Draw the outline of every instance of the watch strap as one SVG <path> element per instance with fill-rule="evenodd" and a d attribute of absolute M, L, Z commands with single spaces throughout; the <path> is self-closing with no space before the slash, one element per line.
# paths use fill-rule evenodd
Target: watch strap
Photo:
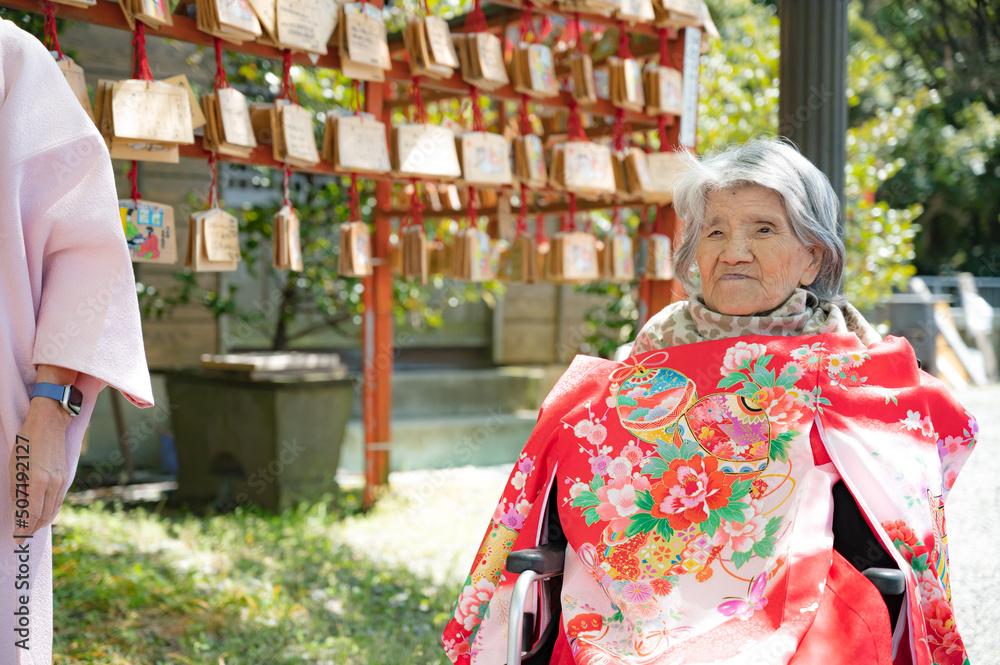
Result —
<path fill-rule="evenodd" d="M 65 390 L 65 386 L 57 384 L 41 382 L 35 384 L 31 397 L 41 396 L 53 399 L 59 402 L 63 400 Z"/>
<path fill-rule="evenodd" d="M 31 398 L 38 396 L 49 398 L 54 400 L 60 403 L 64 410 L 73 416 L 79 415 L 82 407 L 82 394 L 74 385 L 62 385 L 44 382 L 35 383 L 32 393 Z"/>

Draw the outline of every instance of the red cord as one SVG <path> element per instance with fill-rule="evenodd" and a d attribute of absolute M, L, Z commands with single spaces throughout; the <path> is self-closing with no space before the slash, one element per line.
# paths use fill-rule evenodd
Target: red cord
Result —
<path fill-rule="evenodd" d="M 532 133 L 532 129 L 530 119 L 527 103 L 528 97 L 526 94 L 521 94 L 521 102 L 519 111 L 520 125 L 520 129 L 522 136 L 527 135 Z"/>
<path fill-rule="evenodd" d="M 58 39 L 57 26 L 55 19 L 53 3 L 49 0 L 46 0 L 45 7 L 45 22 L 44 26 L 46 47 L 50 50 L 54 50 L 58 55 L 58 59 L 62 60 L 64 56 Z"/>
<path fill-rule="evenodd" d="M 140 192 L 139 194 L 137 179 L 138 172 L 137 171 L 137 166 L 138 162 L 133 160 L 128 174 L 128 178 L 131 184 L 131 190 L 132 198 L 135 204 L 135 209 L 138 210 L 138 201 L 142 198 Z"/>
<path fill-rule="evenodd" d="M 618 57 L 621 59 L 631 59 L 632 55 L 629 48 L 629 37 L 623 21 L 619 21 L 618 24 L 619 33 L 618 52 Z"/>
<path fill-rule="evenodd" d="M 427 115 L 422 95 L 422 89 L 420 80 L 420 76 L 413 76 L 414 92 L 414 100 L 416 111 L 416 120 L 421 123 L 427 123 Z"/>
<path fill-rule="evenodd" d="M 481 6 L 481 0 L 474 0 L 474 5 L 472 10 L 467 15 L 464 25 L 464 29 L 466 33 L 484 32 L 488 29 L 487 22 Z"/>
<path fill-rule="evenodd" d="M 424 207 L 423 203 L 419 194 L 419 184 L 416 179 L 412 179 L 413 187 L 413 191 L 411 197 L 411 207 L 412 209 L 411 224 L 416 225 L 423 229 L 424 225 L 423 211 Z"/>
<path fill-rule="evenodd" d="M 520 208 L 516 224 L 516 228 L 515 235 L 518 237 L 527 235 L 527 202 L 528 188 L 523 186 L 520 195 Z"/>
<path fill-rule="evenodd" d="M 622 221 L 621 210 L 620 205 L 616 204 L 613 210 L 612 223 L 611 236 L 618 234 L 622 231 Z"/>
<path fill-rule="evenodd" d="M 669 66 L 669 54 L 666 28 L 659 28 L 657 32 L 659 41 L 659 64 L 665 67 Z"/>
<path fill-rule="evenodd" d="M 360 197 L 358 186 L 357 175 L 351 172 L 350 179 L 349 201 L 351 222 L 361 220 Z"/>
<path fill-rule="evenodd" d="M 290 194 L 290 185 L 291 167 L 286 163 L 283 168 L 283 205 L 291 207 Z"/>
<path fill-rule="evenodd" d="M 572 232 L 577 230 L 576 227 L 576 215 L 577 211 L 576 204 L 576 194 L 571 192 L 569 195 L 569 215 L 568 230 Z"/>
<path fill-rule="evenodd" d="M 361 80 L 355 79 L 353 83 L 354 95 L 354 110 L 356 114 L 360 114 L 362 112 L 361 89 Z"/>
<path fill-rule="evenodd" d="M 222 40 L 218 37 L 214 37 L 214 43 L 216 66 L 216 70 L 214 84 L 216 90 L 224 88 L 230 87 L 228 80 L 225 66 L 223 62 Z"/>
<path fill-rule="evenodd" d="M 579 106 L 574 97 L 570 97 L 569 104 L 569 115 L 567 121 L 567 130 L 568 138 L 573 141 L 586 141 L 587 137 L 582 127 L 578 109 Z"/>
<path fill-rule="evenodd" d="M 572 24 L 575 34 L 575 48 L 578 54 L 585 54 L 585 50 L 583 40 L 583 32 L 581 26 L 579 15 L 578 13 L 573 13 Z"/>
<path fill-rule="evenodd" d="M 291 78 L 292 54 L 290 50 L 283 51 L 283 73 L 281 91 L 279 98 L 289 100 L 298 105 L 296 90 Z"/>
<path fill-rule="evenodd" d="M 615 118 L 612 130 L 612 138 L 614 150 L 620 152 L 625 148 L 626 131 L 625 114 L 625 110 L 621 108 L 616 108 L 615 113 Z"/>
<path fill-rule="evenodd" d="M 531 0 L 525 0 L 524 9 L 521 20 L 520 25 L 519 41 L 524 42 L 533 42 L 538 41 L 538 36 L 534 29 L 534 21 L 532 13 L 533 5 Z M 532 40 L 528 39 L 528 34 L 532 34 Z"/>
<path fill-rule="evenodd" d="M 150 81 L 154 78 L 151 72 L 146 54 L 145 41 L 145 24 L 137 21 L 132 42 L 134 56 L 133 77 L 135 79 Z"/>
<path fill-rule="evenodd" d="M 215 152 L 210 152 L 208 161 L 211 169 L 211 180 L 210 189 L 208 197 L 208 204 L 207 209 L 210 209 L 218 205 L 217 186 L 217 162 Z"/>
<path fill-rule="evenodd" d="M 479 93 L 476 86 L 470 86 L 470 91 L 469 95 L 471 100 L 473 124 L 473 130 L 477 132 L 485 132 L 485 126 L 479 100 Z"/>
<path fill-rule="evenodd" d="M 466 213 L 468 224 L 468 228 L 473 229 L 477 228 L 477 224 L 476 222 L 478 210 L 476 200 L 476 187 L 471 185 L 468 188 L 468 203 Z"/>

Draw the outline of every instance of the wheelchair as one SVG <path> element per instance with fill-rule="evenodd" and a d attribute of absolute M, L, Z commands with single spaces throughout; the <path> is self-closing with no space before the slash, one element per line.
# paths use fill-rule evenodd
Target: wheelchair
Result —
<path fill-rule="evenodd" d="M 561 611 L 560 580 L 563 571 L 567 542 L 559 522 L 557 507 L 557 484 L 553 484 L 548 503 L 546 543 L 540 546 L 510 553 L 506 563 L 506 571 L 519 576 L 512 593 L 507 648 L 507 665 L 549 665 L 558 634 Z M 900 616 L 906 590 L 906 577 L 869 526 L 859 507 L 844 482 L 840 480 L 831 488 L 834 501 L 833 526 L 834 541 L 833 548 L 865 576 L 882 596 L 887 608 L 893 635 Z M 523 611 L 536 582 L 541 586 L 540 596 L 545 598 L 552 609 L 549 621 L 543 626 L 536 625 L 534 613 Z M 629 356 L 631 343 L 617 348 L 613 360 L 620 361 Z M 921 368 L 921 360 L 916 358 L 917 368 Z"/>
<path fill-rule="evenodd" d="M 557 510 L 556 487 L 555 483 L 549 496 L 546 533 L 549 541 L 538 547 L 512 552 L 507 556 L 506 571 L 519 575 L 512 592 L 507 649 L 507 665 L 548 665 L 557 639 L 561 611 L 560 580 L 563 571 L 567 542 L 560 525 Z M 833 521 L 834 549 L 871 581 L 886 603 L 893 633 L 899 618 L 906 589 L 905 577 L 869 526 L 849 490 L 840 479 L 833 487 L 834 509 Z M 536 582 L 541 585 L 541 594 L 552 608 L 551 617 L 545 626 L 536 626 L 534 613 L 523 610 Z"/>

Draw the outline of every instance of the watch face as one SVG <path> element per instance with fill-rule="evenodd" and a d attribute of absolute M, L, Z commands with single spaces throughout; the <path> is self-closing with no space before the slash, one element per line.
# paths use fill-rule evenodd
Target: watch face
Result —
<path fill-rule="evenodd" d="M 70 386 L 70 393 L 68 402 L 71 408 L 78 414 L 82 406 L 83 396 L 81 391 L 74 386 Z"/>

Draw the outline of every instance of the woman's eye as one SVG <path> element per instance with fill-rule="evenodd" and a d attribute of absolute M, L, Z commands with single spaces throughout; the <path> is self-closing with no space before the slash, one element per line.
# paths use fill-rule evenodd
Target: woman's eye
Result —
<path fill-rule="evenodd" d="M 717 237 L 722 235 L 721 231 L 717 230 L 716 230 L 709 232 L 709 233 L 707 237 Z"/>
<path fill-rule="evenodd" d="M 773 231 L 772 230 L 771 227 L 767 226 L 762 226 L 759 230 L 760 233 L 769 234 Z"/>

